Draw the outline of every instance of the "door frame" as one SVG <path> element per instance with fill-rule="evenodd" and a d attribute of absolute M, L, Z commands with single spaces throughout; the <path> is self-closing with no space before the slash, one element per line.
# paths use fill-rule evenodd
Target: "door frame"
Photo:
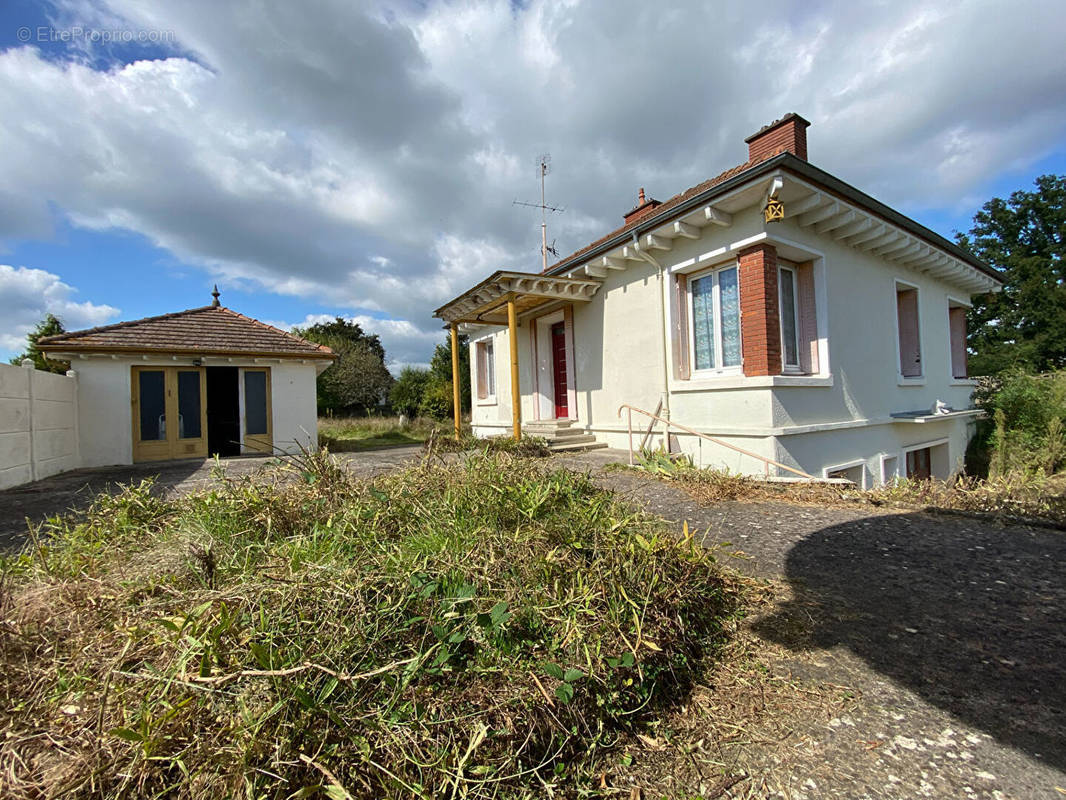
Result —
<path fill-rule="evenodd" d="M 567 419 L 577 421 L 576 366 L 573 325 L 573 304 L 568 304 L 549 313 L 530 319 L 529 325 L 532 355 L 532 402 L 535 420 L 557 420 L 555 415 L 553 359 L 551 341 L 551 327 L 560 321 L 564 323 L 567 391 Z"/>
<path fill-rule="evenodd" d="M 201 366 L 135 365 L 131 369 L 130 389 L 131 427 L 131 459 L 133 463 L 207 457 L 207 423 L 206 370 Z M 146 372 L 162 372 L 164 376 L 164 413 L 166 420 L 166 439 L 142 441 L 140 437 L 140 374 Z M 178 400 L 177 393 L 178 375 L 182 372 L 196 372 L 199 376 L 200 400 L 200 436 L 196 439 L 178 439 L 179 425 L 170 422 L 178 419 Z"/>
<path fill-rule="evenodd" d="M 272 372 L 270 366 L 241 366 L 238 372 L 238 383 L 241 453 L 246 454 L 260 453 L 273 454 L 272 395 Z M 245 375 L 250 372 L 261 372 L 265 374 L 266 434 L 247 434 L 245 383 Z"/>
<path fill-rule="evenodd" d="M 554 413 L 556 419 L 569 417 L 569 401 L 566 383 L 566 377 L 569 360 L 567 355 L 565 321 L 559 321 L 550 326 L 549 338 L 551 343 L 551 371 L 553 387 L 552 394 L 552 402 Z M 562 369 L 562 386 L 560 386 L 560 365 Z M 562 408 L 564 413 L 559 413 Z"/>

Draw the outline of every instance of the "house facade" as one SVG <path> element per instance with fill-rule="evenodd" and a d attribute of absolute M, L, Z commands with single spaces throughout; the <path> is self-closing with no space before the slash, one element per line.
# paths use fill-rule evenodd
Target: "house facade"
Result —
<path fill-rule="evenodd" d="M 973 295 L 1001 288 L 996 272 L 952 243 L 807 162 L 806 120 L 791 113 L 748 138 L 749 161 L 664 202 L 640 196 L 620 228 L 540 273 L 499 272 L 436 311 L 437 316 L 470 335 L 474 432 L 482 436 L 512 432 L 516 416 L 527 431 L 573 433 L 575 445 L 592 441 L 625 449 L 630 441 L 630 406 L 679 425 L 655 424 L 649 444 L 689 454 L 697 464 L 753 474 L 786 474 L 788 468 L 819 477 L 846 477 L 866 487 L 900 476 L 948 476 L 959 468 L 978 413 L 970 403 L 974 383 L 966 375 L 965 316 Z M 638 446 L 651 419 L 636 411 L 632 422 Z"/>
<path fill-rule="evenodd" d="M 300 446 L 317 447 L 316 377 L 334 361 L 333 351 L 220 306 L 216 289 L 213 305 L 44 338 L 38 344 L 48 358 L 70 362 L 76 384 L 75 425 L 79 466 L 86 467 L 222 455 L 296 452 Z"/>

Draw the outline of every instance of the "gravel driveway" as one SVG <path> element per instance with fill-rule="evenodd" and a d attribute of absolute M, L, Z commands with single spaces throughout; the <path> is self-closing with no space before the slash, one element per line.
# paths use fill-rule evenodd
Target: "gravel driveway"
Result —
<path fill-rule="evenodd" d="M 837 508 L 780 503 L 728 502 L 702 508 L 671 484 L 631 471 L 601 471 L 609 456 L 601 451 L 566 459 L 571 468 L 592 471 L 596 480 L 680 526 L 686 520 L 709 544 L 718 545 L 730 565 L 746 574 L 785 582 L 792 598 L 756 627 L 762 636 L 790 647 L 795 657 L 774 667 L 801 680 L 842 685 L 858 691 L 860 698 L 848 716 L 801 723 L 785 749 L 767 753 L 764 767 L 795 775 L 791 798 L 1066 798 L 1066 532 L 965 517 L 884 511 L 867 506 Z M 807 632 L 795 636 L 797 619 Z"/>

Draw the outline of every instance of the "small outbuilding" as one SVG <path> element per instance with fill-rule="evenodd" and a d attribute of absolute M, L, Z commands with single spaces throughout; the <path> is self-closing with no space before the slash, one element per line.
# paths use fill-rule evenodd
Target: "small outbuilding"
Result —
<path fill-rule="evenodd" d="M 37 343 L 48 358 L 70 362 L 76 382 L 75 424 L 80 466 L 85 467 L 200 457 L 296 451 L 300 447 L 317 445 L 316 377 L 336 359 L 329 349 L 221 306 L 216 288 L 212 305 L 43 338 Z"/>

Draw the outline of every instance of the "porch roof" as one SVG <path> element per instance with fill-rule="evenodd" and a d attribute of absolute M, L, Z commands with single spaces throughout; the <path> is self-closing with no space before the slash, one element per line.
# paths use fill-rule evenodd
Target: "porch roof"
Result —
<path fill-rule="evenodd" d="M 488 278 L 434 311 L 434 316 L 448 323 L 492 324 L 507 325 L 507 304 L 511 300 L 515 300 L 516 313 L 522 313 L 548 303 L 563 300 L 587 302 L 594 296 L 600 285 L 600 281 L 540 274 L 509 271 L 497 271 Z"/>

